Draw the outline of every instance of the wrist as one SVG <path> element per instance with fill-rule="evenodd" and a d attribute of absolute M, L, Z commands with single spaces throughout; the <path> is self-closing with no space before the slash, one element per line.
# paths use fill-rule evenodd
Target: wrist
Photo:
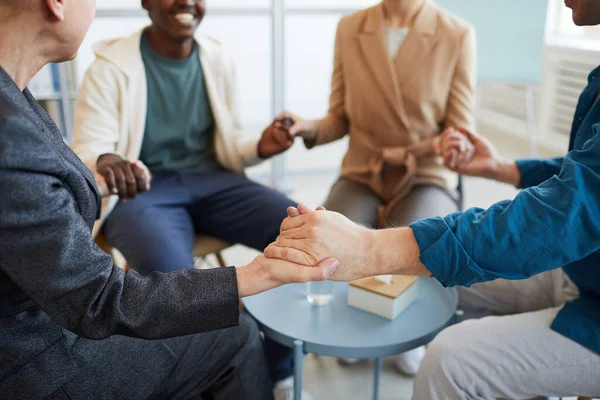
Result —
<path fill-rule="evenodd" d="M 257 152 L 258 158 L 263 159 L 261 160 L 265 160 L 270 157 L 267 157 L 265 156 L 262 151 L 261 148 L 262 139 L 258 141 L 257 146 Z"/>
<path fill-rule="evenodd" d="M 395 236 L 395 229 L 382 229 L 378 230 L 369 230 L 365 237 L 364 242 L 370 250 L 366 253 L 375 255 L 374 259 L 365 260 L 369 270 L 367 276 L 391 274 L 396 273 L 394 270 L 397 266 L 397 262 L 399 251 L 399 242 L 394 244 L 392 237 Z"/>
<path fill-rule="evenodd" d="M 250 264 L 236 268 L 236 275 L 239 299 L 241 298 L 255 295 L 278 286 L 270 275 L 268 269 L 266 269 L 256 262 L 249 263 Z"/>
<path fill-rule="evenodd" d="M 430 274 L 426 267 L 420 261 L 420 249 L 413 232 L 411 228 L 407 227 L 403 228 L 395 228 L 378 230 L 374 232 L 376 247 L 374 247 L 376 258 L 374 269 L 377 275 L 393 274 L 400 275 L 429 276 Z"/>
<path fill-rule="evenodd" d="M 514 185 L 514 186 L 518 186 L 520 182 L 520 173 L 517 166 L 516 162 L 514 160 L 502 158 L 497 158 L 493 172 L 491 178 L 497 181 Z"/>
<path fill-rule="evenodd" d="M 251 264 L 243 266 L 236 268 L 236 278 L 237 282 L 238 294 L 239 298 L 250 296 L 256 294 L 253 285 L 253 281 L 252 277 L 253 273 Z"/>
<path fill-rule="evenodd" d="M 305 127 L 303 130 L 302 135 L 303 139 L 311 141 L 315 141 L 317 137 L 317 132 L 318 130 L 317 125 L 317 121 L 310 120 L 306 120 L 308 121 L 305 121 Z"/>

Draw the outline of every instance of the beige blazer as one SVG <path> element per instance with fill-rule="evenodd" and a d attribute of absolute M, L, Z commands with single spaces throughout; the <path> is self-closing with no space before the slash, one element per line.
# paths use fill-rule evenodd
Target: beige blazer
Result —
<path fill-rule="evenodd" d="M 328 143 L 350 134 L 349 148 L 342 165 L 341 175 L 370 186 L 387 204 L 407 194 L 415 183 L 431 183 L 446 188 L 456 188 L 458 176 L 443 167 L 443 162 L 433 154 L 432 139 L 447 127 L 475 128 L 473 115 L 476 79 L 476 46 L 474 30 L 470 25 L 428 1 L 421 10 L 394 60 L 390 59 L 387 49 L 387 33 L 382 4 L 346 16 L 339 23 L 336 36 L 334 62 L 329 111 L 325 118 L 316 122 L 316 140 L 306 142 L 307 147 Z"/>
<path fill-rule="evenodd" d="M 75 107 L 73 149 L 91 171 L 96 172 L 96 159 L 104 153 L 115 153 L 133 161 L 139 158 L 145 132 L 147 84 L 140 48 L 140 42 L 143 29 L 127 37 L 100 42 L 93 46 L 97 58 L 86 72 Z M 236 173 L 243 174 L 245 168 L 259 163 L 258 146 L 259 137 L 245 134 L 242 127 L 237 97 L 237 88 L 233 63 L 226 55 L 219 41 L 200 35 L 197 39 L 209 99 L 215 120 L 215 143 L 216 157 L 222 166 Z M 103 199 L 101 219 L 94 227 L 95 236 L 101 225 L 118 201 L 118 195 Z"/>

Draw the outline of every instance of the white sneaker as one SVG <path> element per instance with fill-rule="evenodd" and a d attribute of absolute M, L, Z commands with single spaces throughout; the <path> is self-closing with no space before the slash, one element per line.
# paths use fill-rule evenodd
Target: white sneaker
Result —
<path fill-rule="evenodd" d="M 361 360 L 362 359 L 356 358 L 338 358 L 337 360 L 341 365 L 346 366 L 350 366 L 358 364 Z"/>
<path fill-rule="evenodd" d="M 401 374 L 412 377 L 416 375 L 421 362 L 425 354 L 425 347 L 421 346 L 413 350 L 400 354 L 391 357 L 396 367 Z"/>
<path fill-rule="evenodd" d="M 293 377 L 291 377 L 280 381 L 275 384 L 273 391 L 274 400 L 294 400 L 294 381 Z M 312 397 L 306 392 L 302 391 L 301 396 L 301 400 L 312 400 Z"/>

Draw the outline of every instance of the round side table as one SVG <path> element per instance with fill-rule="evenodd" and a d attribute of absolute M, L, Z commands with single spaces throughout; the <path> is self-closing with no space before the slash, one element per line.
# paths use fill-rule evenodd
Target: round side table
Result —
<path fill-rule="evenodd" d="M 323 306 L 312 306 L 306 300 L 306 284 L 287 285 L 243 300 L 244 307 L 256 320 L 264 334 L 282 345 L 294 348 L 294 386 L 295 400 L 300 400 L 302 384 L 302 362 L 306 354 L 313 353 L 325 356 L 344 358 L 375 358 L 375 366 L 373 399 L 379 399 L 379 382 L 383 357 L 405 352 L 423 345 L 431 341 L 437 333 L 452 322 L 458 303 L 458 296 L 454 289 L 445 288 L 434 278 L 421 277 L 418 281 L 418 295 L 413 304 L 392 321 L 354 308 L 347 305 L 348 283 L 333 283 L 334 298 L 330 304 Z"/>

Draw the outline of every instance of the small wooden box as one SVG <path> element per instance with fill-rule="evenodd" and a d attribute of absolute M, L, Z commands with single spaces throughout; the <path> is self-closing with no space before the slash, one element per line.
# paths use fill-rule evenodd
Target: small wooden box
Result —
<path fill-rule="evenodd" d="M 348 304 L 353 307 L 372 313 L 391 320 L 412 304 L 418 293 L 418 278 L 395 275 L 391 284 L 384 283 L 373 278 L 365 278 L 351 282 L 348 289 Z"/>

